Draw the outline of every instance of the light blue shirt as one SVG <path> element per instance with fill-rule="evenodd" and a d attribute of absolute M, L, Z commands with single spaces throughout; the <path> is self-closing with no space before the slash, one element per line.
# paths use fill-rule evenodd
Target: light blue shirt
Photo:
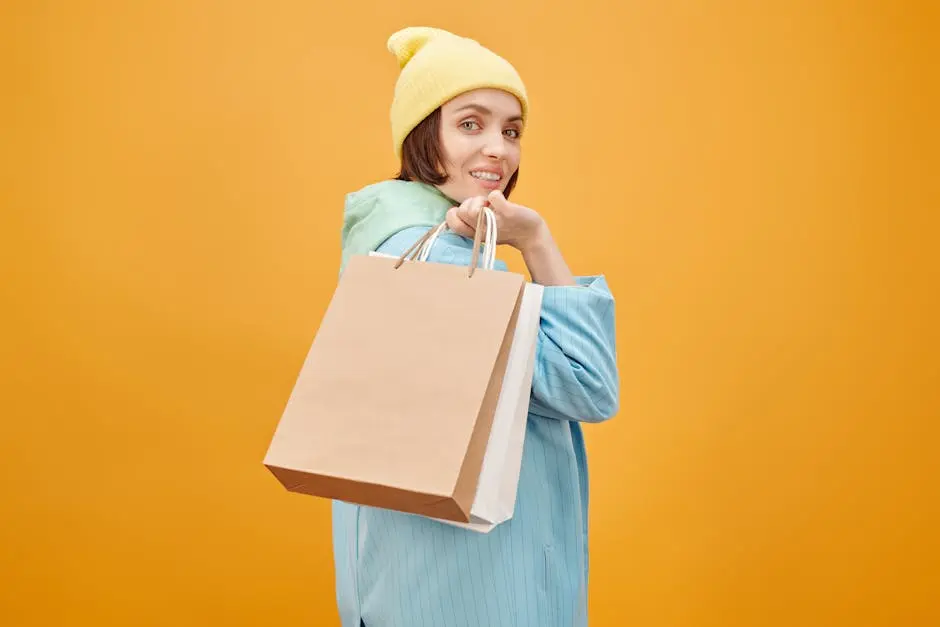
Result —
<path fill-rule="evenodd" d="M 616 359 L 614 299 L 603 276 L 578 277 L 579 286 L 545 287 L 536 352 L 536 362 L 516 506 L 512 518 L 484 534 L 409 514 L 333 501 L 334 550 L 337 600 L 343 627 L 394 627 L 579 627 L 587 624 L 588 536 L 588 477 L 581 423 L 601 422 L 613 416 L 619 408 L 619 382 Z M 469 266 L 473 247 L 470 240 L 445 232 L 436 241 L 428 261 Z M 382 244 L 378 251 L 399 256 L 427 231 L 424 227 L 404 228 Z M 441 367 L 459 370 L 459 363 L 441 363 Z M 504 262 L 497 261 L 496 270 L 508 270 Z"/>

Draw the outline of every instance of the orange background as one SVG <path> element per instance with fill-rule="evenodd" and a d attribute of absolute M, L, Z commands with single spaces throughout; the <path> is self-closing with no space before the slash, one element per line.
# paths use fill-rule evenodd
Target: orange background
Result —
<path fill-rule="evenodd" d="M 432 24 L 473 36 L 511 59 L 528 82 L 534 110 L 516 199 L 543 212 L 576 273 L 606 273 L 617 297 L 623 409 L 611 423 L 586 429 L 591 463 L 591 626 L 940 625 L 938 337 L 937 189 L 937 4 L 846 1 L 553 3 L 340 2 L 140 1 L 132 2 L 5 2 L 0 10 L 0 60 L 4 64 L 2 201 L 3 269 L 0 622 L 12 626 L 336 625 L 328 504 L 285 492 L 261 465 L 266 445 L 336 281 L 343 195 L 394 172 L 387 113 L 397 69 L 383 42 L 402 25 Z"/>

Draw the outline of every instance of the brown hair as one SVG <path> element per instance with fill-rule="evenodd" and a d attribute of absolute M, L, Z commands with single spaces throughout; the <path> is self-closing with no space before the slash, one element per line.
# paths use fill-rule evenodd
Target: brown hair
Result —
<path fill-rule="evenodd" d="M 441 185 L 447 180 L 447 175 L 442 172 L 443 150 L 440 141 L 440 129 L 441 111 L 439 107 L 418 124 L 406 137 L 402 145 L 401 165 L 400 170 L 395 178 L 404 181 L 418 181 L 431 185 Z M 504 195 L 507 199 L 517 182 L 519 172 L 518 168 L 510 178 L 504 191 Z"/>

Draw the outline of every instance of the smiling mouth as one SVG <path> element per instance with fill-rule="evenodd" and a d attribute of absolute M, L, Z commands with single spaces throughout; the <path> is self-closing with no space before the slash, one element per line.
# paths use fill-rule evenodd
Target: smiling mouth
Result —
<path fill-rule="evenodd" d="M 474 178 L 485 181 L 496 182 L 500 181 L 502 177 L 498 174 L 493 172 L 483 171 L 471 171 L 470 175 Z"/>

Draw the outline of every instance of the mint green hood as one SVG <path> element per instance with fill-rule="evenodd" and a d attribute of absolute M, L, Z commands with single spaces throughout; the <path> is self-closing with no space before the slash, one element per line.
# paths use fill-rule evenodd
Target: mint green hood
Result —
<path fill-rule="evenodd" d="M 402 229 L 414 226 L 435 226 L 444 221 L 447 211 L 457 204 L 433 186 L 418 182 L 391 180 L 384 180 L 346 195 L 342 233 L 342 251 L 341 272 L 351 256 L 376 250 L 387 238 Z"/>

